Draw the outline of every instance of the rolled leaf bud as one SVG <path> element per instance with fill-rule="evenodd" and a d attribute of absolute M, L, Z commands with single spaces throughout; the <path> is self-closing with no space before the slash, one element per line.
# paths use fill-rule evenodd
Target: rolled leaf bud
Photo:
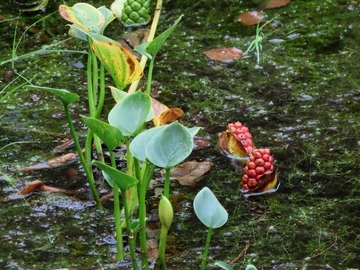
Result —
<path fill-rule="evenodd" d="M 173 210 L 172 206 L 170 202 L 166 197 L 162 195 L 161 199 L 159 203 L 159 218 L 162 225 L 163 226 L 168 230 L 170 229 L 173 219 Z"/>

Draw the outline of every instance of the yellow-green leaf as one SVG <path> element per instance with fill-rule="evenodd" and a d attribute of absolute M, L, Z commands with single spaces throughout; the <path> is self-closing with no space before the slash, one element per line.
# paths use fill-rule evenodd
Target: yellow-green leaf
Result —
<path fill-rule="evenodd" d="M 93 43 L 92 47 L 96 55 L 105 67 L 112 77 L 115 82 L 117 88 L 124 89 L 127 85 L 136 80 L 142 77 L 143 73 L 142 69 L 137 59 L 133 56 L 131 52 L 122 47 L 119 43 L 106 40 L 99 40 L 93 39 Z"/>

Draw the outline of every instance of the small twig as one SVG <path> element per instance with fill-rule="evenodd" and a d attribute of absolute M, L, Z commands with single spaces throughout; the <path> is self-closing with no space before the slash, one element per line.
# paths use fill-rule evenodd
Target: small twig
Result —
<path fill-rule="evenodd" d="M 335 236 L 335 239 L 334 243 L 324 250 L 317 254 L 310 257 L 310 259 L 313 259 L 320 256 L 330 249 L 336 244 L 337 240 L 337 236 Z"/>
<path fill-rule="evenodd" d="M 251 240 L 250 238 L 247 242 L 247 243 L 245 247 L 240 253 L 237 257 L 230 262 L 230 265 L 232 265 L 242 257 L 246 255 L 247 250 L 250 248 L 251 244 Z"/>

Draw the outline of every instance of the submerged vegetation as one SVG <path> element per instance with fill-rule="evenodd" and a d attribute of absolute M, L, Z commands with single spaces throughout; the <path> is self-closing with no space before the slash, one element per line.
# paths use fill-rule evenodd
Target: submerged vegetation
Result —
<path fill-rule="evenodd" d="M 205 245 L 206 228 L 195 216 L 192 203 L 197 193 L 205 186 L 210 188 L 228 213 L 227 223 L 215 230 L 211 238 L 207 264 L 208 269 L 218 269 L 215 261 L 225 261 L 235 269 L 244 269 L 249 262 L 261 269 L 283 268 L 344 269 L 358 267 L 358 255 L 360 251 L 359 208 L 360 167 L 357 159 L 360 142 L 360 101 L 359 50 L 360 38 L 358 16 L 360 5 L 354 1 L 294 1 L 282 8 L 263 11 L 270 18 L 276 18 L 275 23 L 261 29 L 263 33 L 260 64 L 254 54 L 228 63 L 210 60 L 203 55 L 204 51 L 220 47 L 234 47 L 246 50 L 255 38 L 257 25 L 243 26 L 237 20 L 238 14 L 257 8 L 261 1 L 204 1 L 196 3 L 189 1 L 166 1 L 159 26 L 159 33 L 163 32 L 183 13 L 184 17 L 158 54 L 153 74 L 151 94 L 169 107 L 179 107 L 186 113 L 180 122 L 187 126 L 202 126 L 199 136 L 210 136 L 212 146 L 193 151 L 188 159 L 200 161 L 207 160 L 214 164 L 209 172 L 197 182 L 197 187 L 180 186 L 175 180 L 171 182 L 170 200 L 175 213 L 167 237 L 166 261 L 168 269 L 199 269 Z M 80 95 L 86 95 L 86 54 L 71 52 L 87 50 L 85 45 L 74 39 L 68 39 L 66 23 L 55 13 L 42 21 L 41 18 L 56 11 L 61 0 L 47 5 L 45 13 L 19 13 L 5 4 L 1 4 L 2 15 L 0 63 L 3 76 L 0 91 L 0 162 L 0 182 L 2 189 L 0 266 L 5 269 L 42 269 L 68 267 L 75 268 L 131 268 L 131 258 L 126 254 L 125 262 L 119 263 L 116 258 L 116 243 L 112 201 L 106 201 L 103 211 L 97 211 L 92 202 L 83 172 L 76 159 L 65 166 L 42 171 L 26 172 L 19 170 L 24 166 L 50 160 L 55 154 L 51 150 L 71 137 L 61 104 L 50 94 L 31 89 L 25 91 L 22 85 L 30 82 L 35 85 L 67 89 Z M 228 123 L 240 121 L 250 128 L 257 145 L 270 149 L 275 159 L 281 185 L 277 192 L 261 196 L 245 198 L 239 191 L 242 175 L 215 147 L 219 134 Z M 150 251 L 160 235 L 160 225 L 157 214 L 158 188 L 163 186 L 160 173 L 156 170 L 153 185 L 146 199 L 148 251 L 149 258 L 156 258 Z M 26 198 L 6 201 L 11 195 L 16 194 L 26 183 L 39 178 L 48 185 L 79 192 L 74 195 L 36 193 Z M 84 125 L 78 115 L 88 115 L 87 105 L 81 100 L 69 106 L 81 142 L 85 141 Z M 116 40 L 126 29 L 115 23 L 107 28 L 106 35 Z M 20 38 L 27 28 L 26 33 L 18 45 L 16 55 L 20 59 L 11 64 L 14 33 Z M 47 53 L 43 52 L 24 58 L 19 57 L 45 48 L 56 43 L 58 52 Z M 96 184 L 102 196 L 112 189 L 99 181 L 103 176 L 96 172 Z M 115 103 L 108 92 L 105 97 L 105 111 L 109 112 Z M 124 169 L 124 152 L 119 151 L 115 161 Z M 105 76 L 107 85 L 112 85 L 112 78 Z M 93 6 L 110 5 L 108 0 Z M 11 69 L 14 74 L 9 80 L 7 75 Z M 124 232 L 125 246 L 128 234 Z M 25 27 L 30 25 L 39 32 Z"/>

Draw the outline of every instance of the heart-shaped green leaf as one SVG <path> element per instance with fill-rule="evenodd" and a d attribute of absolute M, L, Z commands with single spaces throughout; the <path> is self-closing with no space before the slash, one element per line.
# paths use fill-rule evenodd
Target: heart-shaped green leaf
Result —
<path fill-rule="evenodd" d="M 123 194 L 128 189 L 134 186 L 138 183 L 137 179 L 129 175 L 118 170 L 103 163 L 98 161 L 93 161 L 92 164 L 102 170 L 115 182 L 122 192 Z"/>
<path fill-rule="evenodd" d="M 147 145 L 146 150 L 146 157 L 154 164 L 160 167 L 165 168 L 169 168 L 174 166 L 178 164 L 185 159 L 190 155 L 193 149 L 193 138 L 187 128 L 177 122 L 174 122 L 168 125 L 155 135 L 151 141 Z"/>
<path fill-rule="evenodd" d="M 218 228 L 222 226 L 226 223 L 228 218 L 228 214 L 224 207 L 220 203 L 216 197 L 210 189 L 205 186 L 195 197 L 193 204 L 195 213 L 199 219 L 203 224 L 209 228 Z"/>
<path fill-rule="evenodd" d="M 132 136 L 136 134 L 143 125 L 147 118 L 151 109 L 151 100 L 148 94 L 137 91 L 137 92 L 130 94 L 123 98 L 113 107 L 108 116 L 108 120 L 110 124 L 116 127 L 121 131 L 124 136 Z"/>
<path fill-rule="evenodd" d="M 72 93 L 67 90 L 63 89 L 58 89 L 54 88 L 37 86 L 33 85 L 28 85 L 25 87 L 27 87 L 39 90 L 44 90 L 50 92 L 60 99 L 66 105 L 68 105 L 75 102 L 79 100 L 79 96 L 76 94 Z"/>
<path fill-rule="evenodd" d="M 147 157 L 146 156 L 146 150 L 145 152 L 146 147 L 149 142 L 158 132 L 164 128 L 166 127 L 164 126 L 158 126 L 160 127 L 155 127 L 147 130 L 139 134 L 131 141 L 130 146 L 129 148 L 132 155 L 139 160 L 145 162 Z"/>
<path fill-rule="evenodd" d="M 120 145 L 124 142 L 124 138 L 123 135 L 120 130 L 116 127 L 95 118 L 89 117 L 81 116 L 84 122 L 106 145 L 109 149 L 111 151 L 115 148 Z"/>

